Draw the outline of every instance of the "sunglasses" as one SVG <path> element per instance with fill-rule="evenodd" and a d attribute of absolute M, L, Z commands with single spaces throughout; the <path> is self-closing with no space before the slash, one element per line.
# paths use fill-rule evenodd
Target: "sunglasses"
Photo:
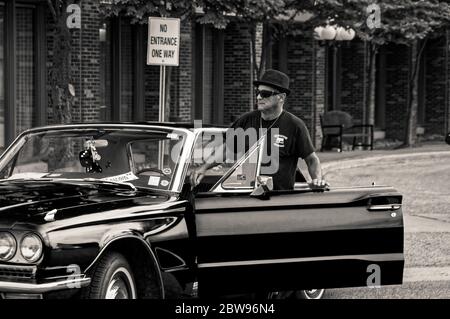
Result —
<path fill-rule="evenodd" d="M 256 89 L 255 92 L 256 96 L 260 95 L 263 98 L 267 98 L 275 95 L 280 94 L 280 92 L 264 90 L 260 90 Z"/>

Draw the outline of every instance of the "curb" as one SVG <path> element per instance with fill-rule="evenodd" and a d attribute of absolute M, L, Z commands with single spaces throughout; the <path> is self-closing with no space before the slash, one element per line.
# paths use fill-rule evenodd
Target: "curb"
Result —
<path fill-rule="evenodd" d="M 406 159 L 416 157 L 423 157 L 446 156 L 450 156 L 450 151 L 436 151 L 432 152 L 409 153 L 405 154 L 396 154 L 377 156 L 370 157 L 366 158 L 352 159 L 346 160 L 344 159 L 340 160 L 336 160 L 324 163 L 322 163 L 322 170 L 329 170 L 344 169 L 362 166 L 369 165 L 377 161 L 383 160 L 402 159 Z"/>

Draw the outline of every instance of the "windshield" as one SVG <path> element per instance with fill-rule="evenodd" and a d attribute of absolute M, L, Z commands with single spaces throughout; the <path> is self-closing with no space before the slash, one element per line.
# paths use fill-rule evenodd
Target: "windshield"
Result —
<path fill-rule="evenodd" d="M 168 190 L 171 188 L 177 168 L 185 138 L 185 134 L 181 131 L 161 130 L 144 131 L 140 129 L 75 129 L 70 130 L 55 130 L 28 134 L 21 138 L 7 153 L 3 155 L 0 164 L 0 179 L 40 179 L 44 178 L 61 179 L 95 179 L 113 182 L 128 182 L 136 186 Z"/>

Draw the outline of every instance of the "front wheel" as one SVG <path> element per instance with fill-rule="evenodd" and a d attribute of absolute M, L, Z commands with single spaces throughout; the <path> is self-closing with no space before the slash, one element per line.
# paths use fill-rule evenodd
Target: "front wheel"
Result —
<path fill-rule="evenodd" d="M 80 296 L 85 299 L 136 299 L 137 296 L 135 280 L 130 265 L 123 255 L 115 252 L 109 252 L 102 256 L 93 269 L 91 273 L 91 281 L 90 286 L 84 288 Z"/>

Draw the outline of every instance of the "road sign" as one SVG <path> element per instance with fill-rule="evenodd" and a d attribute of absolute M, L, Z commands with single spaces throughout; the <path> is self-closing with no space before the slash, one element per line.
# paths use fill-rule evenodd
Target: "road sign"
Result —
<path fill-rule="evenodd" d="M 149 17 L 147 61 L 147 65 L 175 66 L 179 66 L 180 27 L 180 19 L 176 18 L 171 18 Z"/>

